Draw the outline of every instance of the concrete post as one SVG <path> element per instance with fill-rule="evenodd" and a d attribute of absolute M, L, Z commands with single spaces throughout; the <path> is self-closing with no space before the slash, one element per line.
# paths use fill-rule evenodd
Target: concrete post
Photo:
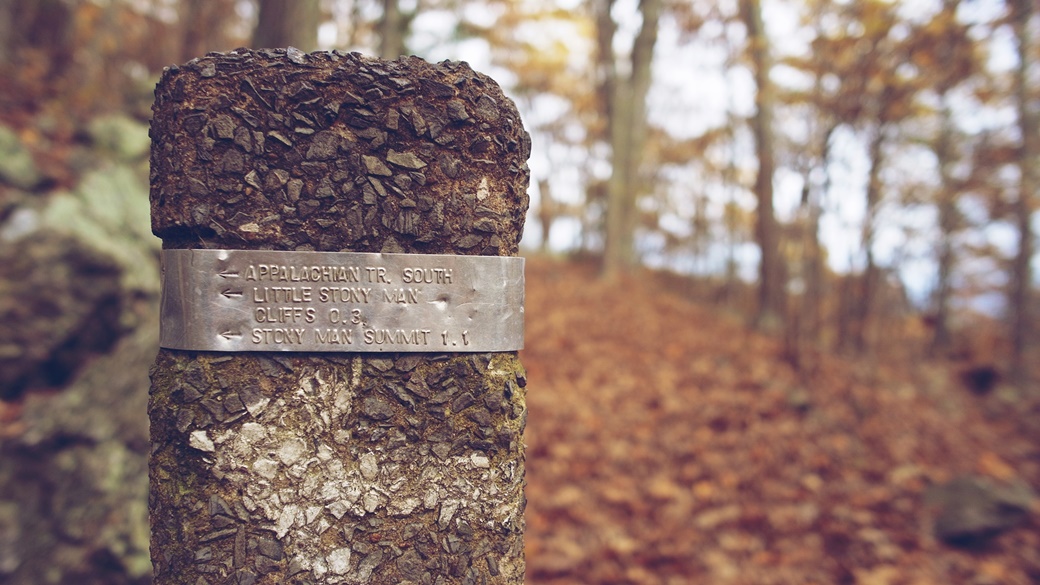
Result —
<path fill-rule="evenodd" d="M 152 372 L 150 485 L 151 549 L 156 585 L 340 583 L 521 584 L 523 580 L 525 374 L 515 352 L 449 353 L 232 352 L 161 349 Z M 384 61 L 335 52 L 307 54 L 291 49 L 215 53 L 166 70 L 157 87 L 152 127 L 151 194 L 153 230 L 167 250 L 252 250 L 516 256 L 526 209 L 530 142 L 514 106 L 493 81 L 462 63 L 429 64 L 417 58 Z"/>

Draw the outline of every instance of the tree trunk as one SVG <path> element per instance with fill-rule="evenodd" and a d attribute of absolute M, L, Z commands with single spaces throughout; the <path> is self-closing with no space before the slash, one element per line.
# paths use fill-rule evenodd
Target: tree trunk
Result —
<path fill-rule="evenodd" d="M 787 352 L 794 367 L 806 378 L 815 368 L 815 350 L 819 345 L 821 334 L 821 308 L 824 298 L 825 253 L 819 237 L 820 223 L 823 210 L 822 196 L 829 191 L 829 178 L 815 196 L 809 170 L 807 168 L 803 174 L 803 187 L 799 226 L 801 249 L 800 277 L 803 284 L 800 301 L 793 309 L 785 334 L 788 344 Z M 835 128 L 832 124 L 822 136 L 818 168 L 827 169 L 830 153 L 830 138 Z"/>
<path fill-rule="evenodd" d="M 305 52 L 317 49 L 317 35 L 320 22 L 319 0 L 259 0 L 258 21 L 253 40 L 253 46 L 257 48 L 278 48 L 295 47 Z"/>
<path fill-rule="evenodd" d="M 557 217 L 557 206 L 552 196 L 550 180 L 542 179 L 539 183 L 540 202 L 538 208 L 538 216 L 541 229 L 541 238 L 539 249 L 542 253 L 547 253 L 550 248 L 550 236 L 552 227 Z"/>
<path fill-rule="evenodd" d="M 0 0 L 0 65 L 9 64 L 12 59 L 14 41 L 16 26 L 14 11 L 14 4 L 13 0 Z"/>
<path fill-rule="evenodd" d="M 1020 175 L 1018 195 L 1014 208 L 1015 222 L 1018 233 L 1018 250 L 1012 262 L 1012 273 L 1010 281 L 1009 303 L 1011 338 L 1011 379 L 1018 387 L 1024 389 L 1029 386 L 1029 364 L 1026 355 L 1030 339 L 1031 319 L 1030 305 L 1032 286 L 1031 263 L 1035 241 L 1031 223 L 1039 181 L 1036 169 L 1040 152 L 1040 128 L 1030 96 L 1029 79 L 1029 68 L 1034 64 L 1029 57 L 1033 48 L 1030 27 L 1034 12 L 1033 0 L 1017 0 L 1011 4 L 1015 13 L 1012 18 L 1017 44 L 1019 63 L 1015 73 L 1014 92 L 1022 142 L 1019 161 Z"/>
<path fill-rule="evenodd" d="M 939 356 L 949 351 L 952 342 L 949 326 L 950 303 L 953 289 L 952 276 L 955 261 L 953 239 L 957 227 L 956 188 L 950 169 L 953 162 L 953 123 L 945 95 L 942 95 L 943 107 L 941 115 L 941 126 L 935 150 L 938 161 L 940 176 L 940 191 L 937 198 L 938 218 L 940 233 L 935 301 L 934 329 L 929 352 L 934 356 Z"/>
<path fill-rule="evenodd" d="M 380 40 L 380 56 L 385 59 L 394 59 L 404 54 L 406 49 L 405 44 L 405 39 L 408 27 L 408 19 L 401 12 L 398 0 L 383 0 L 383 15 L 379 24 Z"/>
<path fill-rule="evenodd" d="M 605 67 L 612 81 L 605 86 L 611 93 L 608 110 L 608 120 L 612 173 L 608 182 L 607 205 L 607 225 L 605 241 L 604 274 L 609 279 L 629 270 L 638 262 L 634 247 L 634 235 L 638 211 L 637 204 L 640 187 L 638 175 L 642 152 L 646 141 L 646 103 L 652 78 L 652 64 L 653 48 L 656 43 L 661 4 L 661 0 L 641 0 L 639 6 L 643 22 L 631 50 L 630 76 L 625 79 L 618 78 L 616 65 L 612 63 Z M 604 13 L 600 14 L 600 25 L 607 32 L 601 32 L 600 51 L 609 51 L 616 26 L 610 18 L 609 9 L 612 2 L 608 2 Z M 613 51 L 600 56 L 613 60 Z"/>
<path fill-rule="evenodd" d="M 804 286 L 803 300 L 800 312 L 799 334 L 800 338 L 799 369 L 806 373 L 815 369 L 815 356 L 821 340 L 821 310 L 825 297 L 824 289 L 825 279 L 825 251 L 819 239 L 822 205 L 818 202 L 811 202 L 807 213 L 803 270 Z"/>
<path fill-rule="evenodd" d="M 633 220 L 635 193 L 629 190 L 632 183 L 629 173 L 627 149 L 631 146 L 633 139 L 631 123 L 633 112 L 631 89 L 626 82 L 616 84 L 610 127 L 611 159 L 611 175 L 607 182 L 606 225 L 603 272 L 605 277 L 612 278 L 630 270 L 635 263 Z"/>
<path fill-rule="evenodd" d="M 463 583 L 520 584 L 523 580 L 525 374 L 516 353 L 231 353 L 161 349 L 152 372 L 150 485 L 151 549 L 156 585 L 188 584 Z M 351 54 L 264 50 L 211 55 L 163 73 L 154 105 L 151 197 L 153 230 L 167 249 L 295 250 L 507 256 L 516 255 L 527 206 L 529 138 L 512 103 L 490 79 L 459 63 L 429 64 L 415 57 L 388 62 Z"/>
<path fill-rule="evenodd" d="M 757 201 L 756 238 L 761 254 L 759 269 L 759 305 L 755 323 L 760 328 L 776 332 L 784 327 L 786 296 L 784 285 L 785 273 L 780 248 L 779 230 L 775 216 L 773 202 L 773 179 L 775 164 L 773 145 L 773 88 L 769 76 L 771 65 L 768 40 L 764 29 L 759 0 L 743 0 L 741 12 L 748 32 L 748 40 L 757 88 L 756 99 L 756 113 L 751 122 L 758 162 L 758 168 L 754 188 Z"/>
<path fill-rule="evenodd" d="M 881 172 L 883 165 L 883 151 L 886 129 L 883 125 L 878 125 L 870 142 L 868 155 L 870 160 L 866 197 L 866 207 L 861 239 L 863 249 L 865 256 L 865 266 L 856 300 L 853 324 L 853 346 L 857 352 L 862 353 L 872 346 L 873 339 L 872 332 L 874 327 L 875 313 L 874 307 L 877 289 L 880 284 L 880 276 L 874 253 L 874 246 L 876 238 L 877 216 L 882 191 Z"/>
<path fill-rule="evenodd" d="M 180 7 L 182 12 L 180 19 L 183 38 L 181 49 L 181 62 L 209 52 L 227 50 L 237 45 L 228 45 L 229 40 L 225 31 L 228 21 L 235 17 L 235 2 L 227 0 L 181 0 Z"/>

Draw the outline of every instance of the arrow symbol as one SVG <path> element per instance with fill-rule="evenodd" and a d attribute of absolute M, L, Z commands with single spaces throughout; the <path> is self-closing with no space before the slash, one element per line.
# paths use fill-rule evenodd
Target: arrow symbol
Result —
<path fill-rule="evenodd" d="M 240 272 L 229 270 L 225 270 L 218 273 L 218 277 L 219 276 L 225 279 L 232 278 L 236 278 L 240 276 Z"/>
<path fill-rule="evenodd" d="M 238 338 L 242 336 L 241 334 L 230 331 L 225 331 L 219 335 L 226 340 L 230 341 L 235 338 Z"/>
<path fill-rule="evenodd" d="M 230 299 L 243 296 L 243 293 L 240 291 L 234 291 L 230 289 L 224 289 L 220 294 L 226 298 Z"/>

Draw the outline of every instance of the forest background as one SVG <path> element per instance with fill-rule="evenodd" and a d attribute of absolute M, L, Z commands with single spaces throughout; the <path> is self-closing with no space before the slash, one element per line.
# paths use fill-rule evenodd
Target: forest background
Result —
<path fill-rule="evenodd" d="M 1032 0 L 804 1 L 578 0 L 1 0 L 0 5 L 0 236 L 4 291 L 0 367 L 0 451 L 10 459 L 60 451 L 80 432 L 91 449 L 114 441 L 129 454 L 147 449 L 121 433 L 135 423 L 33 427 L 33 416 L 73 394 L 55 392 L 89 378 L 88 366 L 146 333 L 157 293 L 156 242 L 147 231 L 147 130 L 153 86 L 162 67 L 241 46 L 355 50 L 390 58 L 411 53 L 433 60 L 462 58 L 496 78 L 518 105 L 533 139 L 532 200 L 525 250 L 577 258 L 571 270 L 606 298 L 656 312 L 670 295 L 733 317 L 749 327 L 726 360 L 753 347 L 792 383 L 782 402 L 799 413 L 811 399 L 822 406 L 835 355 L 868 373 L 870 389 L 891 382 L 878 371 L 895 366 L 914 385 L 928 364 L 954 376 L 948 392 L 972 390 L 962 408 L 984 408 L 984 421 L 1014 424 L 991 437 L 1036 438 L 1022 423 L 1040 402 L 1036 382 L 1036 248 L 1040 110 L 1040 17 Z M 50 545 L 93 550 L 78 565 L 118 566 L 129 575 L 144 575 L 139 533 L 119 532 L 120 545 L 86 546 L 82 517 Z M 4 507 L 25 497 L 14 487 L 0 492 L 0 544 L 18 542 L 28 506 Z M 1035 481 L 1035 465 L 1016 472 L 1016 455 L 984 449 L 974 460 L 998 479 Z M 555 552 L 556 569 L 535 570 L 544 580 L 588 572 L 588 551 Z M 28 468 L 8 464 L 0 476 L 44 483 L 54 497 L 64 489 L 37 458 Z M 635 551 L 606 543 L 602 554 L 623 568 L 650 563 Z M 0 581 L 32 564 L 0 545 Z M 581 297 L 563 308 L 545 300 L 543 315 L 600 306 Z M 44 292 L 62 281 L 92 283 L 63 298 Z M 850 561 L 840 569 L 859 582 L 881 577 Z M 530 438 L 534 455 L 559 431 L 546 428 Z M 729 325 L 696 321 L 706 337 Z M 533 523 L 554 521 L 533 503 Z M 557 493 L 532 478 L 532 494 Z M 568 345 L 552 327 L 545 342 Z M 549 277 L 557 270 L 539 265 L 533 274 Z M 531 376 L 552 376 L 536 361 Z M 1014 575 L 1034 575 L 1026 562 Z M 637 293 L 611 296 L 623 287 Z"/>
<path fill-rule="evenodd" d="M 3 119 L 45 167 L 76 167 L 66 157 L 90 120 L 118 111 L 146 120 L 149 91 L 162 67 L 213 51 L 247 45 L 358 50 L 390 58 L 412 52 L 429 59 L 466 58 L 498 78 L 522 110 L 535 145 L 527 248 L 601 256 L 607 277 L 643 265 L 691 275 L 708 298 L 734 304 L 768 330 L 787 333 L 793 360 L 808 347 L 865 353 L 889 346 L 920 318 L 919 348 L 932 356 L 1000 340 L 1001 369 L 1021 386 L 1034 327 L 1036 168 L 1040 90 L 1036 8 L 1031 1 L 785 2 L 607 1 L 317 0 L 289 3 L 228 0 L 5 1 L 0 14 Z M 70 177 L 56 170 L 29 189 L 69 186 Z M 976 313 L 999 320 L 980 331 Z"/>

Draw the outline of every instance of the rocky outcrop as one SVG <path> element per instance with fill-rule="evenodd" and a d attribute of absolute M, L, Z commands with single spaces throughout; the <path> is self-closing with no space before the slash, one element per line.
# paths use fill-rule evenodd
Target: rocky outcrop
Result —
<path fill-rule="evenodd" d="M 106 119 L 90 124 L 96 147 L 85 155 L 94 159 L 93 168 L 70 190 L 28 194 L 7 190 L 11 204 L 0 226 L 0 399 L 13 399 L 29 389 L 59 388 L 78 372 L 81 364 L 109 350 L 116 340 L 141 322 L 137 304 L 158 296 L 158 239 L 150 234 L 145 161 L 147 146 L 142 150 L 139 139 L 148 135 L 143 125 L 124 118 Z"/>
<path fill-rule="evenodd" d="M 123 332 L 120 322 L 122 299 L 119 267 L 112 259 L 81 245 L 75 238 L 44 229 L 0 248 L 0 399 L 14 399 L 29 388 L 60 388 L 85 360 L 108 350 Z"/>
<path fill-rule="evenodd" d="M 74 181 L 71 189 L 52 190 L 60 182 L 32 166 L 32 155 L 17 141 L 18 133 L 0 127 L 0 401 L 0 470 L 0 583 L 7 585 L 67 584 L 84 585 L 144 585 L 152 580 L 148 551 L 147 484 L 148 431 L 146 414 L 148 370 L 157 350 L 158 240 L 150 235 L 147 187 L 147 126 L 128 118 L 111 116 L 85 124 L 90 146 L 72 145 L 85 173 L 68 170 Z"/>
<path fill-rule="evenodd" d="M 93 361 L 67 388 L 57 394 L 27 394 L 17 428 L 8 427 L 0 438 L 0 547 L 0 582 L 10 585 L 64 584 L 87 585 L 143 585 L 151 581 L 151 567 L 148 555 L 147 474 L 148 429 L 145 416 L 148 384 L 147 367 L 157 351 L 157 324 L 153 321 L 119 342 L 111 353 Z"/>

